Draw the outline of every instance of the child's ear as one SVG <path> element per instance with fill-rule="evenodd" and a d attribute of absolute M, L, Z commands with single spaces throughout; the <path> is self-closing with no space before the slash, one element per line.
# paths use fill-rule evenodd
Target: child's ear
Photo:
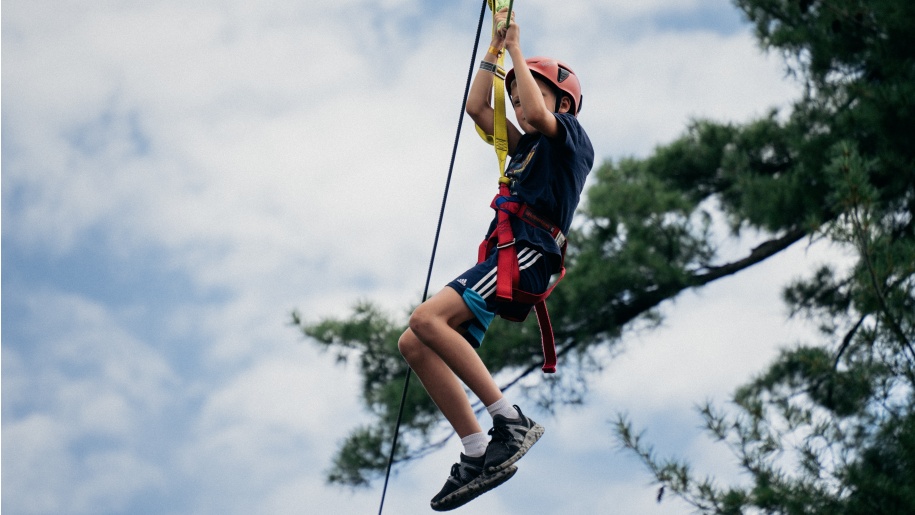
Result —
<path fill-rule="evenodd" d="M 572 104 L 570 97 L 563 95 L 560 102 L 560 106 L 558 112 L 561 113 L 567 113 L 571 112 Z"/>

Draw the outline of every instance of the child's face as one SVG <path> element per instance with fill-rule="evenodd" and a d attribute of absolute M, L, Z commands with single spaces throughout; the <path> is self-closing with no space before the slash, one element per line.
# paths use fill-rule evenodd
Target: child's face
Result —
<path fill-rule="evenodd" d="M 511 98 L 512 103 L 516 117 L 521 129 L 526 133 L 537 132 L 537 129 L 527 123 L 523 112 L 517 87 L 517 82 L 513 80 L 511 91 L 512 91 Z M 556 98 L 555 94 L 550 86 L 539 78 L 535 77 L 535 81 L 539 88 L 543 97 L 546 106 L 548 110 L 553 111 L 556 104 Z"/>

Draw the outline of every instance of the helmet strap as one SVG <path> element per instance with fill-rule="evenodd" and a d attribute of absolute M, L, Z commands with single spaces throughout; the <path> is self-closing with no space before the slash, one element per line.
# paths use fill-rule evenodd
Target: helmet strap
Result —
<path fill-rule="evenodd" d="M 570 96 L 564 92 L 554 87 L 553 89 L 556 97 L 556 101 L 554 111 L 554 113 L 559 113 L 561 108 L 563 98 L 568 98 L 570 107 L 569 109 L 569 113 L 574 114 L 574 102 Z"/>

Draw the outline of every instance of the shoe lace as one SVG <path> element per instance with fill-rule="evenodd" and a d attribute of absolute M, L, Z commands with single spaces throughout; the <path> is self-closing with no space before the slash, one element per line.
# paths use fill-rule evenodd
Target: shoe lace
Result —
<path fill-rule="evenodd" d="M 488 434 L 492 437 L 492 441 L 506 444 L 510 442 L 514 439 L 510 429 L 506 426 L 498 425 L 500 426 L 495 426 L 489 430 Z"/>
<path fill-rule="evenodd" d="M 450 472 L 450 476 L 455 479 L 460 480 L 461 478 L 460 474 L 461 468 L 459 463 L 454 463 L 456 464 L 453 464 Z"/>

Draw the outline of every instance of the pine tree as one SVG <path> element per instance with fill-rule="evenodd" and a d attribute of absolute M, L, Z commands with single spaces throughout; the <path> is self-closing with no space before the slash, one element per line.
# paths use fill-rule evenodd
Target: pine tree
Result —
<path fill-rule="evenodd" d="M 739 0 L 738 5 L 748 14 L 763 45 L 782 51 L 807 86 L 805 97 L 796 103 L 790 121 L 761 139 L 775 143 L 769 156 L 783 155 L 785 180 L 810 189 L 811 197 L 756 194 L 735 200 L 744 213 L 741 219 L 772 228 L 786 224 L 771 208 L 782 207 L 813 236 L 828 239 L 851 250 L 857 261 L 848 270 L 828 265 L 785 289 L 784 297 L 794 314 L 817 322 L 823 339 L 785 349 L 769 369 L 735 392 L 733 411 L 706 404 L 701 411 L 709 433 L 731 450 L 750 479 L 745 484 L 721 486 L 709 478 L 698 479 L 687 462 L 659 458 L 622 417 L 616 429 L 623 443 L 640 455 L 659 483 L 705 513 L 761 513 L 888 514 L 915 512 L 915 415 L 913 411 L 915 376 L 915 178 L 915 49 L 911 27 L 915 26 L 915 4 L 905 1 L 833 1 Z"/>

